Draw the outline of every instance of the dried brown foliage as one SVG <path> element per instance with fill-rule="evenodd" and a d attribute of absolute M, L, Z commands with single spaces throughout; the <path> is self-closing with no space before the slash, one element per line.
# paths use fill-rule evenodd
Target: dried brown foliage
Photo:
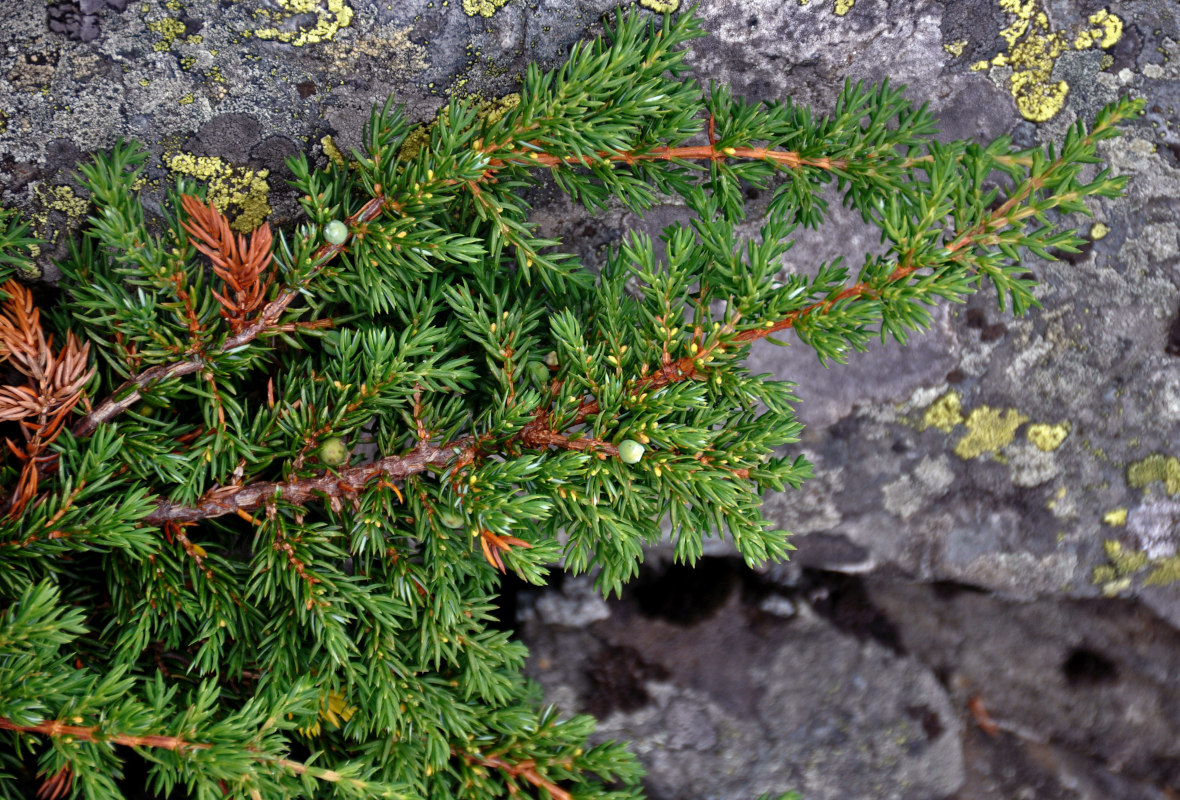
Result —
<path fill-rule="evenodd" d="M 0 289 L 9 296 L 0 305 L 0 361 L 5 361 L 24 377 L 24 383 L 0 386 L 0 420 L 18 422 L 24 439 L 23 445 L 6 438 L 7 447 L 22 463 L 21 473 L 9 499 L 9 515 L 16 516 L 36 494 L 39 477 L 54 468 L 55 456 L 47 451 L 49 446 L 63 430 L 66 417 L 82 401 L 90 407 L 83 389 L 95 371 L 89 367 L 89 344 L 83 344 L 71 333 L 67 333 L 65 346 L 55 355 L 52 338 L 45 335 L 31 291 L 10 279 Z"/>
<path fill-rule="evenodd" d="M 210 259 L 215 273 L 226 284 L 226 295 L 212 292 L 222 306 L 221 315 L 227 320 L 235 334 L 240 333 L 249 324 L 251 315 L 263 305 L 266 293 L 272 282 L 272 276 L 266 274 L 271 260 L 272 235 L 269 226 L 265 223 L 250 234 L 249 240 L 242 234 L 235 235 L 231 230 L 227 219 L 211 203 L 205 204 L 194 197 L 185 194 L 180 200 L 188 217 L 182 225 L 192 238 L 193 246 Z"/>
<path fill-rule="evenodd" d="M 68 765 L 64 766 L 56 773 L 45 778 L 37 792 L 38 800 L 60 800 L 65 797 L 71 792 L 73 781 L 73 774 Z"/>

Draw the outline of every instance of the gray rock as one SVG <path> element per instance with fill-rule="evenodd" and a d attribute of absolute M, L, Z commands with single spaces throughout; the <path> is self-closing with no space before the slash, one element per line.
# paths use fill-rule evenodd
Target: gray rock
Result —
<path fill-rule="evenodd" d="M 751 613 L 734 594 L 711 617 L 686 627 L 639 614 L 628 602 L 612 602 L 612 618 L 592 625 L 593 638 L 528 622 L 523 630 L 533 652 L 532 671 L 550 693 L 601 715 L 598 737 L 628 739 L 650 772 L 645 785 L 651 798 L 749 798 L 761 792 L 801 791 L 807 798 L 933 798 L 951 795 L 965 780 L 960 744 L 961 724 L 943 689 L 928 669 L 872 640 L 861 641 L 838 632 L 803 604 L 790 619 L 762 614 L 752 626 L 746 615 Z M 603 691 L 620 702 L 620 708 L 602 700 Z M 603 653 L 628 655 L 604 661 Z"/>

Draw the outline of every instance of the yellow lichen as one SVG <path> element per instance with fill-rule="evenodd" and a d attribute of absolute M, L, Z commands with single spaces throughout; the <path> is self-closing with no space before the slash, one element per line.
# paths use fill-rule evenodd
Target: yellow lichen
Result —
<path fill-rule="evenodd" d="M 194 96 L 191 92 L 186 94 L 181 97 L 177 101 L 179 105 L 188 105 L 194 103 Z"/>
<path fill-rule="evenodd" d="M 955 58 L 961 57 L 969 41 L 961 39 L 950 43 L 943 45 L 943 50 Z"/>
<path fill-rule="evenodd" d="M 1095 241 L 1102 239 L 1109 234 L 1110 230 L 1109 226 L 1101 222 L 1096 222 L 1091 226 L 1090 233 L 1090 238 Z"/>
<path fill-rule="evenodd" d="M 161 37 L 153 46 L 153 51 L 162 52 L 172 49 L 173 44 L 185 33 L 185 24 L 178 19 L 167 17 L 146 23 L 146 28 Z M 197 43 L 201 40 L 197 38 Z"/>
<path fill-rule="evenodd" d="M 834 14 L 838 16 L 844 16 L 852 9 L 855 3 L 855 0 L 835 0 Z"/>
<path fill-rule="evenodd" d="M 463 10 L 469 16 L 475 16 L 492 17 L 497 10 L 508 2 L 508 0 L 463 0 Z"/>
<path fill-rule="evenodd" d="M 398 153 L 397 158 L 402 161 L 405 161 L 416 157 L 423 147 L 428 144 L 430 137 L 430 125 L 419 125 L 412 130 L 407 135 Z"/>
<path fill-rule="evenodd" d="M 61 212 L 71 220 L 79 219 L 85 215 L 88 205 L 87 200 L 76 196 L 71 186 L 64 185 L 49 187 L 40 184 L 37 188 L 38 198 L 46 209 Z"/>
<path fill-rule="evenodd" d="M 1091 32 L 1092 37 L 1097 39 L 1097 44 L 1102 50 L 1113 46 L 1122 38 L 1123 30 L 1123 23 L 1120 18 L 1103 9 L 1089 16 L 1088 20 L 1092 25 L 1096 26 Z"/>
<path fill-rule="evenodd" d="M 1068 435 L 1069 427 L 1067 423 L 1053 425 L 1038 423 L 1029 426 L 1026 435 L 1029 441 L 1039 449 L 1045 452 L 1051 452 L 1057 449 Z"/>
<path fill-rule="evenodd" d="M 521 99 L 520 93 L 514 92 L 493 100 L 481 102 L 479 106 L 479 114 L 487 120 L 489 124 L 499 121 L 506 113 L 519 106 Z"/>
<path fill-rule="evenodd" d="M 32 190 L 38 210 L 30 218 L 32 232 L 36 237 L 47 240 L 52 244 L 56 242 L 61 232 L 61 228 L 51 228 L 49 214 L 54 211 L 63 214 L 67 219 L 65 228 L 74 229 L 78 221 L 85 217 L 88 206 L 88 201 L 76 195 L 72 187 L 67 185 L 49 186 L 45 184 L 36 184 Z M 22 259 L 16 264 L 19 271 L 28 277 L 40 277 L 40 270 L 34 261 Z M 37 245 L 30 245 L 27 250 L 33 259 L 41 255 L 41 248 Z"/>
<path fill-rule="evenodd" d="M 325 135 L 320 141 L 321 145 L 326 156 L 338 167 L 344 167 L 346 164 L 346 158 L 336 146 L 330 135 Z"/>
<path fill-rule="evenodd" d="M 955 391 L 949 391 L 928 407 L 924 415 L 920 429 L 936 428 L 944 433 L 950 433 L 954 427 L 964 421 L 961 408 L 961 398 Z"/>
<path fill-rule="evenodd" d="M 1106 10 L 1101 10 L 1087 17 L 1089 26 L 1072 31 L 1053 31 L 1040 0 L 999 0 L 1000 8 L 1007 13 L 1011 21 L 1000 33 L 1007 45 L 1007 51 L 997 55 L 989 61 L 980 61 L 970 67 L 977 71 L 992 66 L 1011 66 L 1013 71 L 1009 79 L 1011 93 L 1022 116 L 1030 121 L 1043 122 L 1054 117 L 1063 107 L 1070 88 L 1066 82 L 1051 80 L 1054 65 L 1062 53 L 1070 49 L 1110 48 L 1122 37 L 1123 20 Z"/>
<path fill-rule="evenodd" d="M 1162 482 L 1170 495 L 1180 494 L 1180 460 L 1175 457 L 1167 457 L 1157 453 L 1127 466 L 1127 482 L 1131 487 L 1141 489 L 1154 482 Z"/>
<path fill-rule="evenodd" d="M 1016 431 L 1029 418 L 1014 409 L 998 410 L 984 405 L 973 410 L 964 422 L 968 431 L 955 446 L 954 451 L 961 459 L 972 459 L 989 452 L 995 453 L 1013 441 Z"/>
<path fill-rule="evenodd" d="M 281 41 L 296 46 L 303 46 L 332 40 L 341 29 L 350 26 L 354 11 L 344 0 L 275 0 L 280 7 L 279 11 L 260 10 L 255 12 L 256 16 L 268 19 L 274 23 L 280 24 L 296 16 L 306 14 L 315 14 L 315 21 L 310 26 L 293 30 L 281 30 L 277 27 L 267 27 L 256 29 L 251 33 L 260 39 Z"/>
<path fill-rule="evenodd" d="M 657 13 L 670 13 L 674 12 L 679 8 L 680 0 L 639 0 L 640 5 Z"/>
<path fill-rule="evenodd" d="M 1106 540 L 1103 545 L 1108 563 L 1095 568 L 1092 574 L 1094 582 L 1102 585 L 1103 594 L 1113 596 L 1129 588 L 1132 584 L 1134 576 L 1146 569 L 1150 570 L 1143 581 L 1144 585 L 1163 585 L 1180 581 L 1180 555 L 1155 558 L 1151 558 L 1144 552 L 1127 547 L 1115 540 Z"/>
<path fill-rule="evenodd" d="M 1116 540 L 1106 540 L 1103 544 L 1104 551 L 1108 560 L 1116 573 L 1120 577 L 1127 576 L 1139 571 L 1149 564 L 1150 560 L 1146 554 L 1140 551 L 1125 547 L 1122 543 Z"/>
<path fill-rule="evenodd" d="M 1103 515 L 1102 520 L 1105 524 L 1114 527 L 1118 527 L 1125 526 L 1128 515 L 1128 509 L 1121 507 L 1108 511 Z"/>
<path fill-rule="evenodd" d="M 1173 556 L 1168 558 L 1156 559 L 1151 562 L 1152 570 L 1143 582 L 1147 585 L 1163 585 L 1172 583 L 1180 580 L 1180 556 Z"/>
<path fill-rule="evenodd" d="M 237 210 L 237 215 L 231 223 L 231 228 L 242 233 L 249 232 L 262 224 L 272 211 L 268 202 L 269 186 L 266 180 L 268 170 L 255 171 L 242 167 L 235 167 L 216 157 L 194 156 L 180 152 L 167 160 L 167 166 L 174 175 L 184 175 L 206 182 L 208 187 L 207 198 L 221 211 L 228 214 L 230 209 Z"/>
<path fill-rule="evenodd" d="M 499 98 L 488 100 L 480 100 L 477 95 L 470 95 L 467 99 L 475 101 L 476 111 L 479 117 L 487 119 L 492 124 L 520 104 L 521 98 L 520 93 L 510 93 Z M 414 158 L 422 148 L 429 142 L 432 129 L 437 119 L 446 117 L 449 112 L 449 106 L 444 106 L 434 122 L 416 127 L 406 137 L 398 154 L 398 159 L 403 161 Z"/>

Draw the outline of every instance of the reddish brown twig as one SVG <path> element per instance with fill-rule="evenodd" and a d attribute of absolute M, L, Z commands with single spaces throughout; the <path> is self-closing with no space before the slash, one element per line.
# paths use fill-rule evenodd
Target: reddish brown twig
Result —
<path fill-rule="evenodd" d="M 498 769 L 512 778 L 522 778 L 530 784 L 547 792 L 553 800 L 573 800 L 573 795 L 539 772 L 537 762 L 533 759 L 526 759 L 515 763 L 495 755 L 485 755 L 478 752 L 457 751 L 453 749 L 451 753 L 461 756 L 468 763 Z"/>
<path fill-rule="evenodd" d="M 968 707 L 973 719 L 980 730 L 990 737 L 995 737 L 999 731 L 999 727 L 990 715 L 980 695 L 973 695 L 968 702 Z"/>
<path fill-rule="evenodd" d="M 143 521 L 146 525 L 161 526 L 170 521 L 191 522 L 256 509 L 279 500 L 300 506 L 317 498 L 346 498 L 363 488 L 372 480 L 401 480 L 433 467 L 444 468 L 456 456 L 474 447 L 475 441 L 471 436 L 441 446 L 422 443 L 405 456 L 393 456 L 342 470 L 326 472 L 316 477 L 285 482 L 262 482 L 239 486 L 222 486 L 206 492 L 193 506 L 161 501 L 157 509 Z"/>
<path fill-rule="evenodd" d="M 66 724 L 59 720 L 50 720 L 30 725 L 21 725 L 0 716 L 0 729 L 24 733 L 33 733 L 55 737 L 68 737 L 76 741 L 93 742 L 139 748 L 157 748 L 181 753 L 209 749 L 212 745 L 205 743 L 189 741 L 177 736 L 149 735 L 140 736 L 125 734 L 98 734 L 98 728 Z M 336 771 L 312 766 L 291 759 L 255 753 L 253 757 L 258 761 L 272 763 L 298 774 L 312 774 L 315 778 L 329 782 L 340 782 L 344 777 Z M 253 748 L 246 746 L 245 750 L 253 752 Z"/>
<path fill-rule="evenodd" d="M 567 165 L 577 165 L 590 166 L 596 163 L 609 162 L 620 162 L 628 165 L 646 161 L 702 160 L 713 161 L 722 161 L 729 158 L 742 159 L 767 160 L 788 168 L 810 167 L 827 170 L 847 168 L 847 160 L 823 157 L 815 158 L 805 157 L 796 152 L 763 148 L 745 147 L 737 148 L 731 147 L 719 148 L 712 143 L 706 145 L 656 148 L 640 153 L 600 151 L 593 156 L 558 156 L 525 150 L 514 153 L 512 159 L 493 159 L 490 163 L 494 169 L 510 162 L 518 166 L 538 165 L 552 167 Z"/>

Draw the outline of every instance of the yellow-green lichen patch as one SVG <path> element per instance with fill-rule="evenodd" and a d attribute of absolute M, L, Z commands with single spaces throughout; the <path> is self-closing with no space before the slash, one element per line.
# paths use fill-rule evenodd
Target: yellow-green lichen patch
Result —
<path fill-rule="evenodd" d="M 1163 483 L 1167 492 L 1171 495 L 1180 494 L 1180 460 L 1173 456 L 1168 458 L 1159 453 L 1150 455 L 1139 461 L 1131 463 L 1127 468 L 1127 482 L 1132 488 L 1142 489 L 1154 482 Z"/>
<path fill-rule="evenodd" d="M 1069 49 L 1082 50 L 1096 47 L 1104 49 L 1113 46 L 1122 36 L 1123 24 L 1120 18 L 1104 9 L 1090 15 L 1086 25 L 1071 31 L 1053 31 L 1040 0 L 999 0 L 1000 8 L 1009 16 L 1010 24 L 999 32 L 1007 44 L 1007 50 L 991 59 L 977 62 L 971 66 L 971 70 L 982 70 L 992 66 L 1008 66 L 1013 69 L 1009 80 L 1011 93 L 1022 116 L 1030 121 L 1043 122 L 1053 118 L 1063 107 L 1070 87 L 1065 81 L 1052 81 L 1052 72 L 1058 58 Z"/>
<path fill-rule="evenodd" d="M 474 102 L 478 116 L 494 123 L 521 103 L 520 93 L 511 93 L 493 100 L 480 100 L 478 95 L 469 95 L 467 99 Z M 446 117 L 449 112 L 449 106 L 443 106 L 435 120 L 427 124 L 416 127 L 407 136 L 398 153 L 398 159 L 404 161 L 414 158 L 423 147 L 429 143 L 431 131 L 438 119 Z"/>
<path fill-rule="evenodd" d="M 955 426 L 964 422 L 961 406 L 961 399 L 957 392 L 950 391 L 931 404 L 924 413 L 920 430 L 925 430 L 932 427 L 949 434 Z"/>
<path fill-rule="evenodd" d="M 1116 540 L 1107 540 L 1103 545 L 1108 563 L 1095 568 L 1092 574 L 1093 583 L 1101 585 L 1103 593 L 1108 596 L 1113 596 L 1131 587 L 1134 577 L 1145 570 L 1149 570 L 1143 581 L 1143 585 L 1165 585 L 1180 581 L 1180 555 L 1175 555 L 1151 559 L 1146 553 L 1126 546 Z"/>
<path fill-rule="evenodd" d="M 1051 452 L 1057 449 L 1068 435 L 1069 425 L 1065 423 L 1054 425 L 1043 423 L 1038 423 L 1029 426 L 1026 435 L 1029 441 L 1039 449 L 1045 452 Z"/>
<path fill-rule="evenodd" d="M 954 449 L 955 454 L 966 460 L 972 459 L 989 452 L 994 454 L 1012 442 L 1019 426 L 1028 421 L 1028 417 L 1013 409 L 998 410 L 983 405 L 971 411 L 964 423 L 968 431 L 958 442 Z"/>
<path fill-rule="evenodd" d="M 1126 525 L 1128 514 L 1128 509 L 1121 507 L 1108 511 L 1103 515 L 1102 520 L 1104 524 L 1114 527 L 1121 527 Z"/>
<path fill-rule="evenodd" d="M 161 37 L 153 45 L 153 51 L 162 52 L 170 50 L 177 41 L 181 41 L 191 44 L 199 44 L 203 38 L 197 34 L 184 36 L 186 29 L 185 24 L 180 20 L 169 16 L 161 19 L 147 22 L 146 28 Z"/>
<path fill-rule="evenodd" d="M 855 6 L 855 0 L 835 0 L 833 13 L 838 16 L 844 16 Z M 810 0 L 799 0 L 800 5 L 804 6 L 808 4 Z"/>
<path fill-rule="evenodd" d="M 339 30 L 350 25 L 354 11 L 344 0 L 275 0 L 281 8 L 277 11 L 258 10 L 254 14 L 273 23 L 272 27 L 264 27 L 253 30 L 252 35 L 261 39 L 279 41 L 298 46 L 334 40 Z M 314 13 L 315 21 L 308 26 L 291 30 L 280 30 L 281 26 L 293 17 Z"/>
<path fill-rule="evenodd" d="M 39 199 L 46 210 L 59 211 L 72 221 L 84 217 L 88 206 L 88 201 L 77 196 L 71 186 L 63 185 L 48 187 L 40 184 L 36 190 Z"/>
<path fill-rule="evenodd" d="M 397 158 L 401 161 L 406 161 L 417 156 L 421 149 L 429 143 L 431 125 L 424 124 L 416 127 L 408 133 L 398 153 Z"/>
<path fill-rule="evenodd" d="M 326 135 L 319 141 L 326 156 L 338 167 L 344 167 L 347 162 L 346 158 L 337 147 L 330 135 Z"/>
<path fill-rule="evenodd" d="M 50 212 L 58 212 L 66 217 L 66 228 L 74 230 L 80 220 L 85 217 L 88 206 L 88 201 L 76 195 L 72 187 L 65 185 L 51 186 L 44 184 L 37 184 L 33 188 L 36 210 L 32 215 L 30 220 L 32 233 L 38 238 L 45 240 L 52 244 L 56 242 L 62 230 L 50 227 Z M 26 265 L 22 262 L 17 268 L 28 277 L 40 277 L 40 271 L 31 259 Z M 30 255 L 34 258 L 41 254 L 40 246 L 34 245 L 29 248 Z"/>
<path fill-rule="evenodd" d="M 1103 545 L 1104 551 L 1111 567 L 1119 577 L 1131 575 L 1147 566 L 1150 560 L 1145 553 L 1126 547 L 1120 542 L 1116 540 L 1106 540 Z"/>
<path fill-rule="evenodd" d="M 961 57 L 969 41 L 961 39 L 944 45 L 943 46 L 944 51 L 955 58 Z"/>
<path fill-rule="evenodd" d="M 1089 236 L 1090 235 L 1091 240 L 1096 241 L 1100 240 L 1109 234 L 1110 230 L 1109 226 L 1101 222 L 1095 222 L 1091 227 Z"/>
<path fill-rule="evenodd" d="M 269 186 L 266 180 L 268 170 L 252 170 L 227 164 L 222 158 L 198 156 L 182 153 L 171 156 L 166 163 L 173 176 L 183 175 L 205 182 L 208 188 L 207 199 L 224 213 L 238 212 L 231 223 L 231 229 L 241 233 L 249 232 L 262 224 L 272 211 L 268 202 Z"/>
<path fill-rule="evenodd" d="M 497 10 L 508 2 L 508 0 L 463 0 L 463 10 L 469 16 L 475 16 L 490 17 L 494 15 Z"/>
<path fill-rule="evenodd" d="M 478 113 L 491 124 L 495 123 L 511 110 L 519 106 L 521 99 L 520 93 L 514 92 L 499 98 L 479 103 Z"/>
<path fill-rule="evenodd" d="M 640 5 L 657 13 L 671 13 L 677 11 L 680 5 L 680 0 L 639 0 Z"/>
<path fill-rule="evenodd" d="M 1180 555 L 1171 557 L 1152 560 L 1151 565 L 1152 569 L 1144 581 L 1145 585 L 1165 585 L 1180 581 Z"/>

